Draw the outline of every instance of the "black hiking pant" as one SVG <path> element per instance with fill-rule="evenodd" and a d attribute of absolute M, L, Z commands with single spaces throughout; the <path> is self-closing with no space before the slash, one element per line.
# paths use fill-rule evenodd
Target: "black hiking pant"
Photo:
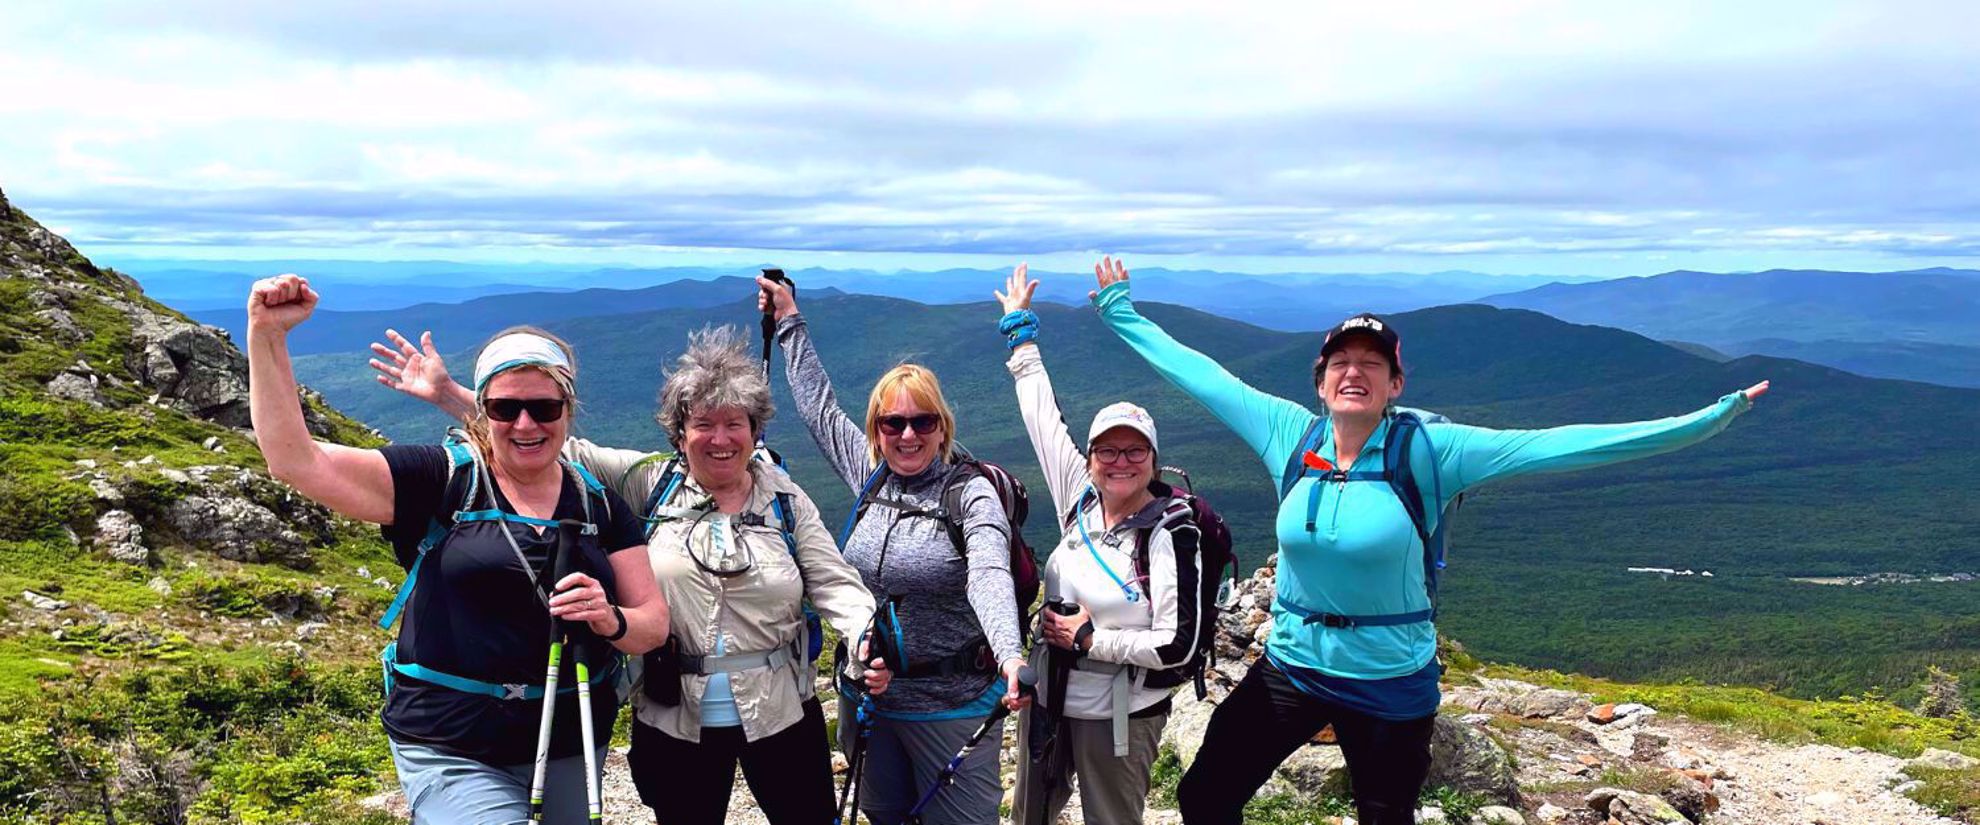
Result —
<path fill-rule="evenodd" d="M 1380 719 L 1300 691 L 1268 658 L 1261 657 L 1240 683 L 1211 716 L 1203 742 L 1177 792 L 1184 825 L 1240 825 L 1244 806 L 1283 760 L 1327 725 L 1332 724 L 1350 772 L 1352 795 L 1361 825 L 1414 825 L 1415 808 L 1430 765 L 1429 746 L 1436 714 L 1402 722 Z"/>
<path fill-rule="evenodd" d="M 755 742 L 747 742 L 741 726 L 703 728 L 699 744 L 677 739 L 660 730 L 634 721 L 627 764 L 643 803 L 653 810 L 658 825 L 718 825 L 726 821 L 736 768 L 740 761 L 744 777 L 765 818 L 774 825 L 829 825 L 835 816 L 830 747 L 819 701 L 815 697 L 804 702 L 802 719 L 786 728 Z"/>

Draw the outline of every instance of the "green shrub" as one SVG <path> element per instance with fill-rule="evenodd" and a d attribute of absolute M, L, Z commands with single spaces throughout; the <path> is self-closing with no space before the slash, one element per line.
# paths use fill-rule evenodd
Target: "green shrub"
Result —
<path fill-rule="evenodd" d="M 374 716 L 379 699 L 369 666 L 322 666 L 291 659 L 241 666 L 146 667 L 123 675 L 84 676 L 51 685 L 42 701 L 17 701 L 0 708 L 0 821 L 100 821 L 107 811 L 126 822 L 389 822 L 388 818 L 356 810 L 355 799 L 378 790 L 378 778 L 389 765 L 389 751 Z"/>
<path fill-rule="evenodd" d="M 235 618 L 260 618 L 271 614 L 302 615 L 319 615 L 328 608 L 314 593 L 317 586 L 314 582 L 276 575 L 242 572 L 225 574 L 206 574 L 197 577 L 184 588 L 188 598 L 201 608 L 223 616 Z"/>

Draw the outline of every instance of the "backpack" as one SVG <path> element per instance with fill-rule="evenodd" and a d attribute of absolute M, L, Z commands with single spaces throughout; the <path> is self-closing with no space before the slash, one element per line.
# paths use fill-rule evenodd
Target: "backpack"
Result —
<path fill-rule="evenodd" d="M 1022 529 L 1029 513 L 1028 494 L 1023 483 L 998 464 L 978 459 L 957 445 L 954 465 L 944 480 L 940 504 L 934 510 L 911 507 L 902 502 L 876 497 L 875 491 L 889 471 L 884 461 L 869 475 L 841 532 L 839 545 L 844 546 L 853 528 L 871 504 L 877 503 L 901 510 L 901 517 L 926 516 L 942 520 L 957 554 L 966 558 L 967 551 L 963 528 L 962 492 L 969 480 L 980 475 L 990 482 L 1010 526 L 1009 566 L 1013 579 L 1017 614 L 1021 625 L 1029 623 L 1030 607 L 1037 599 L 1041 584 L 1041 575 L 1035 552 L 1022 535 Z"/>
<path fill-rule="evenodd" d="M 643 459 L 627 469 L 627 476 L 650 461 L 665 460 L 662 476 L 641 507 L 649 540 L 664 517 L 660 512 L 686 479 L 686 469 L 678 454 L 657 454 Z M 772 510 L 778 521 L 776 526 L 795 564 L 798 557 L 798 543 L 795 533 L 795 497 L 792 493 L 778 492 L 772 498 Z M 807 663 L 815 663 L 822 653 L 823 635 L 821 617 L 807 600 L 801 605 L 807 631 Z M 752 457 L 753 461 L 761 462 L 781 473 L 787 473 L 783 459 L 775 452 L 759 445 Z M 738 518 L 737 523 L 746 526 L 771 526 L 759 513 L 748 513 Z"/>
<path fill-rule="evenodd" d="M 1463 493 L 1454 498 L 1441 515 L 1434 531 L 1429 528 L 1428 506 L 1415 479 L 1411 454 L 1420 440 L 1422 447 L 1430 451 L 1430 461 L 1436 462 L 1435 447 L 1428 435 L 1426 423 L 1450 423 L 1447 417 L 1427 411 L 1400 409 L 1389 417 L 1389 428 L 1383 444 L 1383 468 L 1378 472 L 1364 471 L 1350 472 L 1336 467 L 1325 471 L 1306 465 L 1303 456 L 1318 449 L 1326 416 L 1318 416 L 1307 428 L 1290 457 L 1279 486 L 1279 498 L 1283 503 L 1300 479 L 1308 475 L 1319 475 L 1319 482 L 1379 481 L 1387 484 L 1406 509 L 1423 547 L 1423 563 L 1429 608 L 1407 613 L 1361 616 L 1315 613 L 1278 598 L 1278 603 L 1312 623 L 1322 623 L 1329 627 L 1388 626 L 1433 622 L 1436 618 L 1439 575 L 1446 565 L 1449 522 L 1463 502 Z M 1315 529 L 1314 515 L 1309 507 L 1307 530 Z M 1437 485 L 1435 500 L 1441 500 L 1441 487 Z M 1432 476 L 1433 487 L 1441 481 Z"/>
<path fill-rule="evenodd" d="M 407 568 L 407 576 L 377 625 L 382 629 L 391 629 L 409 602 L 428 554 L 442 543 L 453 526 L 464 521 L 510 521 L 555 529 L 559 522 L 518 515 L 500 509 L 493 497 L 493 482 L 487 467 L 483 464 L 465 430 L 450 427 L 442 444 L 448 460 L 448 478 L 441 502 L 458 502 L 458 509 L 436 511 Z M 381 651 L 385 690 L 390 694 L 396 672 L 458 691 L 488 695 L 504 699 L 534 699 L 542 696 L 542 686 L 500 685 L 437 672 L 414 663 L 397 662 L 396 640 Z M 586 535 L 597 534 L 599 522 L 592 519 L 593 499 L 603 506 L 607 522 L 610 518 L 610 502 L 603 484 L 578 461 L 559 459 L 582 484 Z M 613 650 L 613 666 L 592 671 L 594 683 L 617 677 L 623 669 L 623 655 Z M 486 488 L 488 507 L 476 510 Z M 575 686 L 566 686 L 559 693 L 575 692 Z"/>
<path fill-rule="evenodd" d="M 1235 591 L 1237 567 L 1230 530 L 1222 517 L 1206 500 L 1193 493 L 1193 483 L 1186 472 L 1174 466 L 1161 466 L 1148 487 L 1157 499 L 1169 502 L 1155 524 L 1135 531 L 1135 545 L 1131 555 L 1137 579 L 1147 581 L 1150 575 L 1149 547 L 1155 530 L 1172 530 L 1185 525 L 1194 527 L 1198 533 L 1197 546 L 1203 576 L 1198 580 L 1196 640 L 1191 658 L 1178 667 L 1148 671 L 1142 684 L 1150 688 L 1170 688 L 1192 680 L 1199 700 L 1207 693 L 1205 673 L 1216 664 L 1215 644 L 1220 615 Z M 1184 485 L 1180 490 L 1160 478 L 1164 472 L 1178 476 Z M 1075 504 L 1074 512 L 1087 505 L 1086 497 Z"/>

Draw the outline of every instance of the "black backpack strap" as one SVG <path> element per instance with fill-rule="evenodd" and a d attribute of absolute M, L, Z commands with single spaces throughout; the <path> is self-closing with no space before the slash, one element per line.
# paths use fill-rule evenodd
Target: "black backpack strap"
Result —
<path fill-rule="evenodd" d="M 1393 491 L 1405 508 L 1424 546 L 1428 549 L 1431 542 L 1428 514 L 1421 487 L 1415 480 L 1411 452 L 1419 434 L 1423 433 L 1423 424 L 1415 414 L 1406 411 L 1396 413 L 1391 419 L 1384 446 L 1384 474 Z"/>
<path fill-rule="evenodd" d="M 941 508 L 938 514 L 945 526 L 955 549 L 959 557 L 968 558 L 964 524 L 963 488 L 975 477 L 984 476 L 982 470 L 966 459 L 959 461 L 944 481 L 941 497 Z"/>
<path fill-rule="evenodd" d="M 1279 497 L 1282 501 L 1289 495 L 1299 479 L 1305 475 L 1306 468 L 1302 459 L 1306 452 L 1317 449 L 1322 428 L 1327 419 L 1323 414 L 1315 417 L 1306 428 L 1290 454 L 1279 485 Z"/>

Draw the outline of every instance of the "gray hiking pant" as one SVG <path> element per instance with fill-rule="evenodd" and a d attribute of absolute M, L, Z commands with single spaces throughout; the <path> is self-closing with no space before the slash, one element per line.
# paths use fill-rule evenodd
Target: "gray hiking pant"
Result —
<path fill-rule="evenodd" d="M 882 718 L 875 721 L 866 745 L 859 807 L 874 825 L 896 825 L 934 783 L 938 774 L 984 720 L 984 715 L 953 720 L 909 721 Z M 925 825 L 996 825 L 1003 796 L 999 760 L 1005 720 L 993 727 L 959 768 L 952 785 L 939 789 L 922 813 Z M 852 753 L 855 718 L 852 702 L 841 697 L 839 735 L 841 748 L 848 756 Z"/>
<path fill-rule="evenodd" d="M 1128 755 L 1124 758 L 1114 756 L 1112 720 L 1068 719 L 1070 741 L 1060 745 L 1071 748 L 1070 773 L 1076 774 L 1084 822 L 1094 825 L 1141 825 L 1150 783 L 1150 775 L 1169 714 L 1165 712 L 1159 715 L 1128 719 Z M 1029 717 L 1034 709 L 1028 708 L 1020 713 L 1018 750 L 1020 767 L 1013 806 L 1013 821 L 1023 813 L 1028 795 L 1039 790 L 1031 787 L 1034 771 L 1023 769 L 1029 757 Z M 1073 776 L 1061 776 L 1048 797 L 1048 821 L 1056 822 L 1069 802 L 1073 788 Z"/>

